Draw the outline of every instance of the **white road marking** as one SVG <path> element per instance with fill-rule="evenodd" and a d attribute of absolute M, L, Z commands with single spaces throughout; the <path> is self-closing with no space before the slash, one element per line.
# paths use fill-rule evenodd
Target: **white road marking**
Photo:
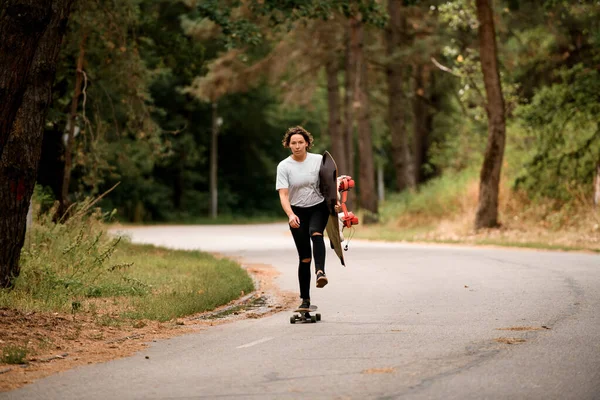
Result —
<path fill-rule="evenodd" d="M 250 347 L 263 343 L 274 339 L 274 337 L 265 337 L 265 338 L 254 341 L 243 345 L 237 346 L 237 349 L 246 348 Z"/>

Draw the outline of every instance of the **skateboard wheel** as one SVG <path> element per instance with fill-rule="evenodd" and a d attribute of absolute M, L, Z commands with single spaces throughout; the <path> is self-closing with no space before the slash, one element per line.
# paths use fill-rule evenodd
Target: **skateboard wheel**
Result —
<path fill-rule="evenodd" d="M 319 321 L 321 320 L 321 315 L 322 314 L 318 313 L 316 315 L 316 320 Z"/>
<path fill-rule="evenodd" d="M 293 316 L 291 317 L 290 318 L 290 322 L 291 324 L 295 324 L 296 320 L 294 316 Z"/>
<path fill-rule="evenodd" d="M 315 323 L 317 322 L 317 318 L 316 316 L 312 316 L 310 317 L 311 323 Z"/>

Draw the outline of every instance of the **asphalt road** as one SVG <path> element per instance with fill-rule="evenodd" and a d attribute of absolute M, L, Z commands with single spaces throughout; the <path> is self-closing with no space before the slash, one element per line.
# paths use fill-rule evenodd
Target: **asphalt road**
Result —
<path fill-rule="evenodd" d="M 128 358 L 80 368 L 52 376 L 18 390 L 0 394 L 3 399 L 195 399 L 212 398 L 281 399 L 600 399 L 600 256 L 588 254 L 404 244 L 373 243 L 352 241 L 346 254 L 348 267 L 344 268 L 336 262 L 334 253 L 328 250 L 327 272 L 330 283 L 323 289 L 312 288 L 312 302 L 318 305 L 324 320 L 315 324 L 289 324 L 289 310 L 265 318 L 245 320 L 218 326 L 196 333 L 154 343 L 148 349 Z M 297 255 L 284 223 L 257 226 L 149 227 L 127 229 L 134 241 L 241 256 L 245 262 L 271 264 L 282 272 L 277 284 L 284 290 L 297 291 Z"/>

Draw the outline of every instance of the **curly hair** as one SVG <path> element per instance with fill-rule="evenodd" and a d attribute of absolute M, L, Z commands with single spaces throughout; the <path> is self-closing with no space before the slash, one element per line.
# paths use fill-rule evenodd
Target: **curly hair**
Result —
<path fill-rule="evenodd" d="M 300 126 L 296 126 L 288 129 L 283 137 L 282 144 L 284 148 L 289 148 L 290 141 L 292 136 L 296 134 L 302 135 L 307 143 L 308 143 L 307 150 L 312 148 L 314 140 L 312 134 Z"/>

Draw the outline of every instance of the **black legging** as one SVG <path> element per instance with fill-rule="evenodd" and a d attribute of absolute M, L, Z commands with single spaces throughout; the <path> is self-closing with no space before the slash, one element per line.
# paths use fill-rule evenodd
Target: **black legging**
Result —
<path fill-rule="evenodd" d="M 323 233 L 329 217 L 329 213 L 325 201 L 313 206 L 307 208 L 292 206 L 292 210 L 300 218 L 300 224 L 299 228 L 292 228 L 290 227 L 298 253 L 299 261 L 298 275 L 300 288 L 300 298 L 305 299 L 310 299 L 310 291 L 311 273 L 310 268 L 311 250 L 311 239 L 313 244 L 312 255 L 314 255 L 315 267 L 315 272 L 320 270 L 324 272 L 325 266 L 325 246 L 323 237 Z M 309 262 L 304 262 L 307 258 Z M 313 233 L 320 233 L 315 235 Z"/>

